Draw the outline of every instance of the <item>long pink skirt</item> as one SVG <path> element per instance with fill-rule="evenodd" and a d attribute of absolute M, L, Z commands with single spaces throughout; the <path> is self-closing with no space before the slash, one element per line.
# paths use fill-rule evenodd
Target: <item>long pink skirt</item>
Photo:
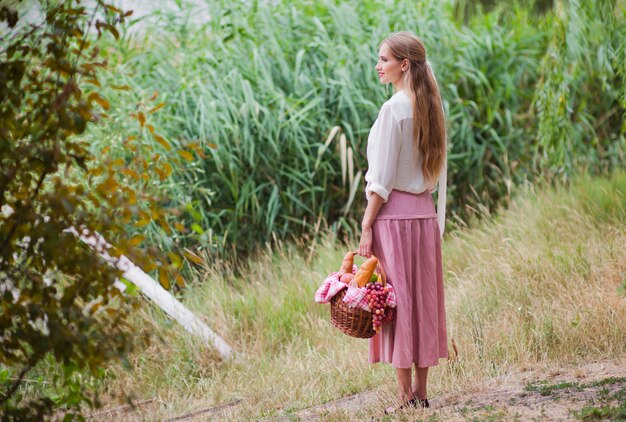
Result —
<path fill-rule="evenodd" d="M 373 253 L 379 260 L 387 276 L 388 282 L 393 285 L 397 296 L 397 312 L 395 320 L 383 325 L 381 331 L 369 340 L 369 363 L 386 362 L 397 368 L 411 368 L 415 362 L 420 368 L 438 365 L 438 359 L 448 357 L 440 235 L 434 203 L 430 192 L 415 194 L 393 190 L 387 202 L 383 204 L 373 225 Z"/>

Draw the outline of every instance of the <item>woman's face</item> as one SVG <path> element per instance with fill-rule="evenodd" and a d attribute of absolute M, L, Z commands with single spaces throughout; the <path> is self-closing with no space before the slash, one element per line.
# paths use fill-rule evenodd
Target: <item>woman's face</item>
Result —
<path fill-rule="evenodd" d="M 375 68 L 379 75 L 379 81 L 384 84 L 391 83 L 395 85 L 402 80 L 403 75 L 402 68 L 402 61 L 396 59 L 392 54 L 386 43 L 383 43 L 380 48 L 379 53 L 379 59 Z"/>

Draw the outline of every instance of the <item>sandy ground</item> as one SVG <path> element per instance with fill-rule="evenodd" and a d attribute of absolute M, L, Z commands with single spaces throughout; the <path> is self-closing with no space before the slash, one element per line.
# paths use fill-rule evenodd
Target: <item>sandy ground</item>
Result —
<path fill-rule="evenodd" d="M 626 358 L 616 360 L 596 362 L 567 368 L 535 370 L 515 373 L 478 383 L 468 390 L 448 393 L 430 400 L 431 409 L 411 409 L 399 412 L 392 417 L 383 415 L 381 403 L 388 403 L 389 397 L 383 398 L 378 391 L 366 391 L 317 406 L 295 412 L 281 413 L 266 420 L 295 421 L 344 421 L 348 420 L 363 421 L 417 420 L 440 421 L 569 421 L 581 419 L 575 414 L 585 407 L 626 406 Z M 97 412 L 91 420 L 154 420 L 158 405 L 158 400 L 148 400 L 140 403 L 134 408 L 124 406 Z M 243 420 L 239 410 L 240 400 L 218 406 L 194 410 L 169 419 L 168 421 Z"/>
<path fill-rule="evenodd" d="M 600 407 L 607 404 L 617 406 L 625 403 L 607 402 L 604 398 L 614 396 L 618 392 L 626 393 L 626 360 L 589 363 L 581 366 L 564 369 L 541 371 L 530 371 L 513 374 L 476 385 L 472 390 L 446 394 L 440 397 L 430 400 L 431 408 L 424 410 L 410 410 L 404 411 L 387 419 L 400 420 L 424 420 L 435 421 L 498 420 L 507 421 L 511 420 L 530 421 L 541 420 L 560 421 L 577 420 L 574 413 L 586 406 Z M 354 415 L 355 420 L 367 415 L 357 410 L 366 407 L 372 409 L 373 402 L 379 402 L 377 395 L 373 392 L 365 392 L 350 397 L 298 412 L 295 416 L 301 420 L 340 420 L 340 415 Z M 379 416 L 369 416 L 373 420 L 378 420 L 384 417 L 381 411 Z"/>

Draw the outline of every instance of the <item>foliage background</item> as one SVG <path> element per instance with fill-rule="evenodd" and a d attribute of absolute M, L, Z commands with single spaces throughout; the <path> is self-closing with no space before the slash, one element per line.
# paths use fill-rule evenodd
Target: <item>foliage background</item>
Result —
<path fill-rule="evenodd" d="M 129 150 L 124 142 L 129 128 L 124 123 L 142 96 L 158 91 L 165 105 L 147 118 L 162 129 L 156 140 L 148 124 L 140 141 L 182 161 L 159 170 L 172 175 L 168 182 L 153 182 L 144 188 L 157 189 L 184 212 L 176 217 L 174 233 L 168 234 L 154 222 L 142 230 L 154 241 L 168 248 L 185 247 L 206 252 L 210 257 L 243 258 L 260 246 L 277 239 L 296 238 L 306 245 L 324 224 L 341 234 L 353 234 L 364 206 L 363 181 L 367 135 L 381 104 L 393 93 L 379 84 L 373 69 L 379 42 L 392 31 L 411 30 L 423 38 L 442 90 L 449 127 L 449 208 L 452 223 L 463 226 L 473 214 L 484 215 L 509 202 L 514 186 L 541 179 L 566 181 L 580 172 L 602 173 L 625 164 L 625 59 L 623 41 L 626 30 L 623 2 L 603 0 L 598 2 L 556 1 L 552 8 L 520 2 L 490 5 L 485 12 L 478 3 L 385 1 L 287 1 L 234 3 L 209 0 L 207 4 L 214 13 L 199 26 L 167 13 L 160 14 L 164 30 L 124 36 L 121 45 L 109 46 L 108 55 L 116 70 L 106 76 L 132 88 L 128 91 L 107 93 L 112 103 L 112 119 L 89 132 L 92 144 L 126 159 L 142 150 Z"/>
<path fill-rule="evenodd" d="M 139 302 L 129 295 L 123 295 L 115 283 L 124 271 L 112 266 L 96 252 L 107 254 L 115 264 L 122 254 L 150 272 L 158 270 L 164 285 L 170 277 L 182 280 L 176 269 L 183 258 L 149 246 L 140 248 L 141 236 L 129 236 L 125 228 L 144 219 L 148 207 L 152 221 L 160 221 L 166 212 L 158 205 L 159 198 L 137 194 L 133 186 L 122 186 L 117 175 L 143 163 L 135 157 L 123 163 L 102 155 L 96 160 L 83 136 L 86 128 L 104 118 L 111 104 L 98 93 L 98 69 L 107 68 L 96 42 L 103 32 L 118 36 L 116 27 L 128 14 L 100 2 L 91 11 L 71 2 L 42 3 L 43 16 L 35 22 L 25 22 L 13 8 L 0 3 L 0 118 L 0 419 L 5 420 L 39 420 L 51 416 L 55 407 L 63 408 L 67 420 L 78 417 L 83 405 L 98 406 L 98 398 L 86 385 L 91 377 L 100 377 L 111 360 L 124 361 L 133 347 L 134 328 L 129 324 L 128 317 Z M 46 380 L 47 386 L 34 395 L 26 394 L 23 385 L 34 371 L 49 362 L 56 363 L 56 372 Z M 99 241 L 92 251 L 78 237 L 91 237 L 100 234 L 115 246 L 105 246 Z"/>

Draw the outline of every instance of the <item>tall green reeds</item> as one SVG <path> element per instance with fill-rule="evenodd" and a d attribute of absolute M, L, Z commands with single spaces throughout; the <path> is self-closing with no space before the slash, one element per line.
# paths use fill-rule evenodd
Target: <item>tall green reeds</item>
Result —
<path fill-rule="evenodd" d="M 624 77 L 624 42 L 626 31 L 623 4 L 619 8 L 615 0 L 604 0 L 593 2 L 571 0 L 567 2 L 557 2 L 551 33 L 551 39 L 541 64 L 541 79 L 536 89 L 533 109 L 537 114 L 537 141 L 533 146 L 537 169 L 550 171 L 568 178 L 580 170 L 601 171 L 624 163 L 625 110 L 623 101 L 626 85 Z"/>
<path fill-rule="evenodd" d="M 156 175 L 148 175 L 144 188 L 162 192 L 173 207 L 182 208 L 169 235 L 162 226 L 150 224 L 144 231 L 166 247 L 181 246 L 204 249 L 220 256 L 240 256 L 274 240 L 313 234 L 326 222 L 350 231 L 363 211 L 363 176 L 366 171 L 365 150 L 368 132 L 382 103 L 392 94 L 391 88 L 379 85 L 374 68 L 379 42 L 392 31 L 410 30 L 423 38 L 442 90 L 449 128 L 449 208 L 463 220 L 475 208 L 492 209 L 510 197 L 512 186 L 542 175 L 571 175 L 583 169 L 600 171 L 626 163 L 624 133 L 625 100 L 623 46 L 626 19 L 614 1 L 556 3 L 555 12 L 535 17 L 528 7 L 512 5 L 474 16 L 465 24 L 456 21 L 453 4 L 440 2 L 318 1 L 231 3 L 209 0 L 214 12 L 200 28 L 180 23 L 129 39 L 109 58 L 117 64 L 117 73 L 106 76 L 112 84 L 130 86 L 129 91 L 111 91 L 112 118 L 90 134 L 95 149 L 110 146 L 110 154 L 129 155 L 125 116 L 142 108 L 141 100 L 156 91 L 166 106 L 148 115 L 143 138 L 132 141 L 136 153 L 141 153 L 141 143 L 160 144 L 161 153 L 172 158 L 172 181 L 164 185 Z"/>

